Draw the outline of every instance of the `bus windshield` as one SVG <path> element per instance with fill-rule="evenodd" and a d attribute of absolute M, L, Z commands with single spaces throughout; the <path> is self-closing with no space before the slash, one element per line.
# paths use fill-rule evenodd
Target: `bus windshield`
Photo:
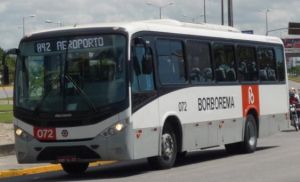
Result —
<path fill-rule="evenodd" d="M 126 53 L 126 40 L 125 36 L 119 35 L 106 35 L 86 36 L 61 38 L 29 41 L 25 41 L 20 44 L 20 50 L 21 54 L 18 59 L 17 65 L 15 93 L 16 99 L 16 107 L 36 112 L 56 112 L 61 113 L 65 112 L 88 111 L 92 110 L 96 111 L 100 108 L 122 101 L 126 98 L 126 71 L 125 67 Z"/>

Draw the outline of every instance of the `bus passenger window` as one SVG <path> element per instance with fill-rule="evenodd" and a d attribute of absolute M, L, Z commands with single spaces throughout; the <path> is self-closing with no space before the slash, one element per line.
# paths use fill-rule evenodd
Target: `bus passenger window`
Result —
<path fill-rule="evenodd" d="M 132 88 L 132 92 L 135 93 L 135 92 L 148 91 L 154 90 L 154 85 L 153 72 L 149 74 L 144 73 L 143 70 L 143 60 L 145 57 L 147 51 L 147 54 L 152 54 L 150 49 L 146 51 L 144 46 L 138 46 L 138 45 L 133 48 L 133 52 L 132 63 L 133 70 Z"/>
<path fill-rule="evenodd" d="M 192 83 L 204 83 L 211 82 L 212 80 L 212 73 L 211 64 L 210 51 L 209 44 L 195 41 L 188 41 L 187 44 L 187 50 L 186 48 L 187 56 L 187 60 L 189 64 L 189 77 Z"/>
<path fill-rule="evenodd" d="M 157 48 L 156 46 L 158 57 L 158 71 L 160 80 L 162 84 L 173 84 L 184 83 L 186 82 L 185 65 L 185 61 L 183 55 L 183 45 L 181 41 L 161 39 L 157 41 Z"/>
<path fill-rule="evenodd" d="M 258 79 L 257 63 L 255 53 L 255 49 L 254 47 L 238 46 L 237 52 L 238 60 L 238 76 L 240 81 L 257 81 Z"/>
<path fill-rule="evenodd" d="M 277 69 L 278 79 L 280 81 L 285 81 L 285 65 L 284 58 L 283 47 L 279 46 L 278 46 L 275 48 L 276 56 Z"/>
<path fill-rule="evenodd" d="M 235 61 L 234 52 L 234 47 L 230 45 L 216 44 L 214 46 L 214 51 L 215 71 L 215 77 L 216 81 L 221 82 L 236 81 Z"/>
<path fill-rule="evenodd" d="M 259 48 L 257 54 L 258 54 L 259 70 L 259 77 L 261 81 L 275 81 L 276 79 L 276 64 L 275 57 L 273 49 L 269 48 Z"/>

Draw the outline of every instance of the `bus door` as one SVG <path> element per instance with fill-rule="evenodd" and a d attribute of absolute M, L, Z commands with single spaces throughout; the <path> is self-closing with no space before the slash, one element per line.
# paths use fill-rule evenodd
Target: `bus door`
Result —
<path fill-rule="evenodd" d="M 131 75 L 132 111 L 132 115 L 133 127 L 135 132 L 134 153 L 134 159 L 141 158 L 151 156 L 158 155 L 159 137 L 159 124 L 158 109 L 157 92 L 155 87 L 153 66 L 153 51 L 150 40 L 144 37 L 144 38 L 140 37 L 133 39 L 132 43 L 131 70 Z"/>

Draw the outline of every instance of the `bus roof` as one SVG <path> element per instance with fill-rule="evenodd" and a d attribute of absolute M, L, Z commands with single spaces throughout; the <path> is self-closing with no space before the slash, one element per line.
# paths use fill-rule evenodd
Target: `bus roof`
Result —
<path fill-rule="evenodd" d="M 241 31 L 237 29 L 232 27 L 212 24 L 203 24 L 205 23 L 198 24 L 182 22 L 176 20 L 168 19 L 159 19 L 157 20 L 149 20 L 129 22 L 102 23 L 97 24 L 77 25 L 66 27 L 59 28 L 55 29 L 50 29 L 32 33 L 33 34 L 26 36 L 29 37 L 34 34 L 43 33 L 64 30 L 80 29 L 93 28 L 122 28 L 126 30 L 129 34 L 133 34 L 137 32 L 144 31 L 154 32 L 169 33 L 188 35 L 192 35 L 208 37 L 217 38 L 221 38 L 237 40 L 243 40 L 260 42 L 269 43 L 282 44 L 282 40 L 280 38 L 269 36 L 256 35 L 248 34 L 241 33 Z"/>

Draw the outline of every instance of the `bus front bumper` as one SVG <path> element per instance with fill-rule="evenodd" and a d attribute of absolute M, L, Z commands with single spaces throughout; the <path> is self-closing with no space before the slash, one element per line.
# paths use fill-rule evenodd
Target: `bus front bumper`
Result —
<path fill-rule="evenodd" d="M 38 140 L 32 136 L 28 134 L 24 137 L 15 135 L 15 147 L 17 159 L 19 163 L 40 163 L 47 162 L 51 163 L 72 162 L 91 162 L 99 160 L 129 160 L 133 159 L 132 145 L 129 138 L 131 135 L 131 124 L 128 127 L 116 134 L 108 137 L 103 136 L 99 134 L 99 135 L 92 139 L 87 139 L 72 141 L 65 141 L 43 142 Z"/>

